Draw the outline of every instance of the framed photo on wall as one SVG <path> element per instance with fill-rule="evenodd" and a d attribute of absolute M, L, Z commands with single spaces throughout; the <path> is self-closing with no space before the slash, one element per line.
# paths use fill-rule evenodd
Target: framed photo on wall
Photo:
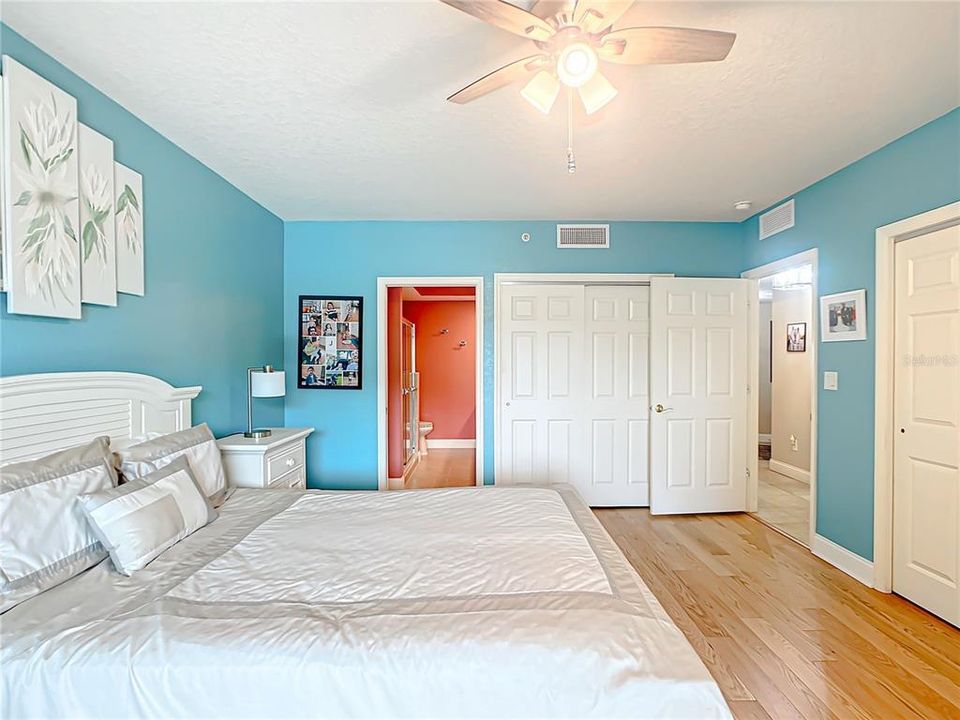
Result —
<path fill-rule="evenodd" d="M 804 321 L 799 323 L 788 323 L 786 327 L 787 333 L 786 352 L 806 352 L 806 328 L 807 324 Z"/>
<path fill-rule="evenodd" d="M 362 388 L 362 296 L 349 296 L 310 295 L 299 297 L 298 318 L 298 389 L 347 389 L 358 390 Z"/>
<path fill-rule="evenodd" d="M 867 339 L 866 289 L 851 291 L 822 296 L 820 300 L 820 316 L 821 342 L 857 341 Z"/>

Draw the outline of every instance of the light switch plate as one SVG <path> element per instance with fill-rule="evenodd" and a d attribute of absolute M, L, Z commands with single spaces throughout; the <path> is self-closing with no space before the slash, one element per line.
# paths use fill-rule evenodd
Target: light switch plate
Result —
<path fill-rule="evenodd" d="M 835 371 L 825 371 L 823 378 L 823 386 L 825 390 L 829 390 L 836 391 L 838 388 L 838 373 Z"/>

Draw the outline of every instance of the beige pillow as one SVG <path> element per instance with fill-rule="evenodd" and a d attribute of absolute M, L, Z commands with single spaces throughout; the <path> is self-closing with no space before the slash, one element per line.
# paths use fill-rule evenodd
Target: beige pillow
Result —
<path fill-rule="evenodd" d="M 167 549 L 215 519 L 218 515 L 198 485 L 186 457 L 180 456 L 160 469 L 116 487 L 80 496 L 78 500 L 90 526 L 109 554 L 117 570 L 128 576 L 141 569 Z"/>
<path fill-rule="evenodd" d="M 58 452 L 33 461 L 10 464 L 0 468 L 0 613 L 21 602 L 65 581 L 106 558 L 107 553 L 89 526 L 76 500 L 79 495 L 109 489 L 117 485 L 117 476 L 112 462 L 108 437 L 102 436 L 85 445 Z"/>
<path fill-rule="evenodd" d="M 167 465 L 178 457 L 185 456 L 200 488 L 216 507 L 222 503 L 225 496 L 226 482 L 219 448 L 212 433 L 206 423 L 191 428 L 162 436 L 116 451 L 125 481 L 144 476 Z"/>

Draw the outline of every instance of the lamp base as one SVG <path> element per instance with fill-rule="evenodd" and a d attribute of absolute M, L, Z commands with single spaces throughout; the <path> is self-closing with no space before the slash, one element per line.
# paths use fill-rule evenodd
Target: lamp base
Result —
<path fill-rule="evenodd" d="M 255 439 L 259 439 L 269 437 L 272 435 L 272 431 L 269 429 L 256 429 L 251 432 L 244 432 L 243 435 L 246 438 Z"/>

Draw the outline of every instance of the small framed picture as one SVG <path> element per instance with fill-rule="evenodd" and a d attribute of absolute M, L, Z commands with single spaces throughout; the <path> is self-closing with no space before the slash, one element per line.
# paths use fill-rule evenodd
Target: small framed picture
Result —
<path fill-rule="evenodd" d="M 804 321 L 799 323 L 788 323 L 786 327 L 787 331 L 786 352 L 806 352 L 806 331 L 807 325 Z"/>
<path fill-rule="evenodd" d="M 865 289 L 845 292 L 820 297 L 821 342 L 858 341 L 867 339 L 867 326 L 866 293 Z"/>
<path fill-rule="evenodd" d="M 358 390 L 362 388 L 362 297 L 324 296 L 300 296 L 298 311 L 298 351 L 300 370 L 298 377 L 298 389 L 353 389 Z"/>

